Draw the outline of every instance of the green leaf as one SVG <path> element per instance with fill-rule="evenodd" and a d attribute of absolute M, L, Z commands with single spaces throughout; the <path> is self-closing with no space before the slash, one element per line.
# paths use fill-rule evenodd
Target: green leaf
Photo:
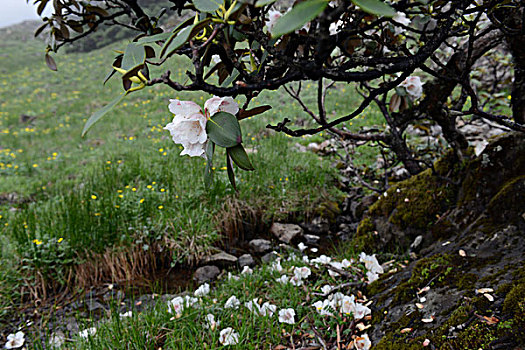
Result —
<path fill-rule="evenodd" d="M 255 3 L 255 7 L 262 7 L 273 3 L 277 0 L 259 0 Z"/>
<path fill-rule="evenodd" d="M 152 43 L 154 42 L 167 40 L 172 34 L 171 32 L 163 32 L 165 33 L 161 33 L 150 36 L 146 36 L 141 38 L 136 41 L 137 44 L 145 44 Z"/>
<path fill-rule="evenodd" d="M 222 2 L 220 3 L 214 0 L 193 0 L 193 3 L 197 10 L 201 12 L 212 13 L 219 9 L 220 5 L 222 5 Z"/>
<path fill-rule="evenodd" d="M 212 141 L 208 141 L 206 148 L 206 155 L 207 161 L 205 169 L 204 178 L 205 185 L 206 189 L 210 188 L 213 182 L 213 174 L 212 170 L 213 164 L 213 156 L 215 149 L 215 145 Z"/>
<path fill-rule="evenodd" d="M 206 131 L 209 137 L 209 139 L 219 146 L 227 148 L 236 146 L 242 142 L 242 137 L 239 123 L 235 116 L 229 113 L 223 112 L 219 112 L 213 115 L 206 125 Z"/>
<path fill-rule="evenodd" d="M 233 168 L 230 157 L 228 155 L 226 156 L 227 160 L 227 172 L 229 180 L 231 184 L 235 191 L 237 191 L 235 180 L 235 176 L 234 173 Z"/>
<path fill-rule="evenodd" d="M 364 11 L 378 16 L 391 17 L 395 15 L 396 11 L 392 7 L 380 0 L 352 0 L 353 3 L 358 6 Z"/>
<path fill-rule="evenodd" d="M 292 8 L 293 9 L 281 17 L 277 20 L 273 28 L 272 37 L 278 37 L 291 32 L 302 27 L 305 24 L 309 22 L 319 15 L 324 10 L 328 4 L 328 0 L 307 0 Z"/>
<path fill-rule="evenodd" d="M 227 153 L 238 167 L 244 170 L 250 171 L 255 170 L 255 169 L 250 161 L 248 156 L 242 144 L 240 144 L 234 147 L 227 148 Z"/>
<path fill-rule="evenodd" d="M 166 55 L 170 55 L 174 51 L 178 49 L 184 45 L 187 41 L 195 35 L 212 20 L 208 18 L 195 24 L 186 27 L 170 37 L 163 47 L 160 54 L 161 58 Z"/>
<path fill-rule="evenodd" d="M 144 47 L 134 42 L 130 42 L 127 46 L 122 59 L 121 68 L 127 71 L 140 65 L 144 64 L 146 56 Z"/>
<path fill-rule="evenodd" d="M 123 93 L 108 104 L 99 110 L 94 113 L 88 120 L 85 125 L 82 132 L 82 137 L 84 137 L 90 128 L 99 120 L 119 103 L 123 100 L 126 95 L 127 94 Z"/>

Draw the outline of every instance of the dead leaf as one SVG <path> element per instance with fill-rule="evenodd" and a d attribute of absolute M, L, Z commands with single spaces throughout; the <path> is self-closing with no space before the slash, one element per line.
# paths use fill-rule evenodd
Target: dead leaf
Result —
<path fill-rule="evenodd" d="M 481 319 L 481 321 L 486 323 L 490 325 L 493 325 L 498 323 L 499 321 L 499 319 L 494 316 L 489 317 L 487 316 L 483 316 Z"/>
<path fill-rule="evenodd" d="M 430 286 L 427 286 L 423 288 L 419 290 L 418 290 L 417 294 L 421 294 L 426 292 L 430 290 Z"/>
<path fill-rule="evenodd" d="M 274 347 L 274 350 L 283 350 L 288 348 L 282 345 L 276 345 L 278 346 Z"/>
<path fill-rule="evenodd" d="M 424 305 L 420 303 L 417 303 L 415 304 L 418 309 L 423 309 L 424 307 Z"/>
<path fill-rule="evenodd" d="M 429 345 L 430 344 L 430 340 L 429 339 L 425 339 L 423 343 L 424 348 L 425 347 Z"/>
<path fill-rule="evenodd" d="M 482 294 L 491 302 L 495 301 L 494 300 L 494 297 L 491 295 L 487 293 L 484 293 L 486 294 Z"/>
<path fill-rule="evenodd" d="M 432 323 L 434 320 L 434 316 L 429 317 L 431 318 L 423 318 L 421 321 L 425 323 Z"/>
<path fill-rule="evenodd" d="M 462 249 L 459 250 L 459 255 L 463 257 L 466 257 L 466 252 Z"/>
<path fill-rule="evenodd" d="M 480 288 L 482 289 L 478 289 L 474 292 L 476 292 L 476 294 L 481 294 L 490 293 L 494 291 L 492 288 Z"/>
<path fill-rule="evenodd" d="M 402 334 L 403 334 L 411 332 L 413 329 L 411 328 L 405 328 L 400 331 Z"/>

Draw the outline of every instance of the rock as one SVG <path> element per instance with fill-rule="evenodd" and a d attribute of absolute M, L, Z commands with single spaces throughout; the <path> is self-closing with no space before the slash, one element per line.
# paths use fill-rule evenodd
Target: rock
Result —
<path fill-rule="evenodd" d="M 233 265 L 238 262 L 237 261 L 237 257 L 234 256 L 223 251 L 220 252 L 211 256 L 206 257 L 204 260 L 205 264 L 217 265 L 222 266 L 228 266 Z"/>
<path fill-rule="evenodd" d="M 319 144 L 318 144 L 314 142 L 307 144 L 307 150 L 311 151 L 315 153 L 319 152 L 320 148 Z"/>
<path fill-rule="evenodd" d="M 244 254 L 238 258 L 238 263 L 241 269 L 242 268 L 245 266 L 247 266 L 251 267 L 255 266 L 255 261 L 251 255 L 249 254 Z"/>
<path fill-rule="evenodd" d="M 276 252 L 272 251 L 272 252 L 265 254 L 261 259 L 264 263 L 268 263 L 278 258 L 278 254 Z"/>
<path fill-rule="evenodd" d="M 306 241 L 306 244 L 310 244 L 310 245 L 314 244 L 318 244 L 320 237 L 316 235 L 309 234 L 305 234 L 304 237 Z"/>
<path fill-rule="evenodd" d="M 206 265 L 208 266 L 203 266 L 197 269 L 194 273 L 193 279 L 197 281 L 200 285 L 201 284 L 205 282 L 211 281 L 216 279 L 220 273 L 220 271 L 218 267 L 213 265 Z"/>
<path fill-rule="evenodd" d="M 271 241 L 263 239 L 254 239 L 249 242 L 249 245 L 254 252 L 258 253 L 262 253 L 270 251 L 272 247 Z"/>
<path fill-rule="evenodd" d="M 269 231 L 281 241 L 285 243 L 289 243 L 295 238 L 303 234 L 303 230 L 300 226 L 293 224 L 273 223 Z"/>

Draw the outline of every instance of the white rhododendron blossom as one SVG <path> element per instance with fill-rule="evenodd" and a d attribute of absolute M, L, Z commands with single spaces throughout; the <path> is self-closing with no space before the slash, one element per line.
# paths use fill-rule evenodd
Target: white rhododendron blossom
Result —
<path fill-rule="evenodd" d="M 286 284 L 290 282 L 290 278 L 286 275 L 283 275 L 275 280 L 278 282 L 284 284 Z"/>
<path fill-rule="evenodd" d="M 362 252 L 360 255 L 360 261 L 364 263 L 365 263 L 365 268 L 369 271 L 373 272 L 374 273 L 380 274 L 384 273 L 383 267 L 379 264 L 377 258 L 376 259 L 375 254 L 373 255 L 367 255 L 366 253 Z"/>
<path fill-rule="evenodd" d="M 183 146 L 184 148 L 180 155 L 198 156 L 205 157 L 205 150 L 208 137 L 206 131 L 206 125 L 208 118 L 219 112 L 226 112 L 235 115 L 239 110 L 238 104 L 230 97 L 217 97 L 215 96 L 206 101 L 204 108 L 204 113 L 199 105 L 191 101 L 182 101 L 175 99 L 171 99 L 168 108 L 174 115 L 173 121 L 169 123 L 163 128 L 169 131 L 174 142 Z"/>
<path fill-rule="evenodd" d="M 371 271 L 367 271 L 366 274 L 368 281 L 368 283 L 371 283 L 379 279 L 379 275 L 378 274 Z"/>
<path fill-rule="evenodd" d="M 354 319 L 357 320 L 364 318 L 366 315 L 370 315 L 371 313 L 371 309 L 364 305 L 359 303 L 355 303 L 354 309 L 353 311 Z"/>
<path fill-rule="evenodd" d="M 277 20 L 282 17 L 283 14 L 281 12 L 274 10 L 270 10 L 268 13 L 268 19 L 265 23 L 269 33 L 271 34 L 273 33 L 273 29 Z"/>
<path fill-rule="evenodd" d="M 208 283 L 204 283 L 203 285 L 199 286 L 199 287 L 194 293 L 195 296 L 197 297 L 201 297 L 206 295 L 209 294 L 210 290 L 210 287 Z"/>
<path fill-rule="evenodd" d="M 411 22 L 412 21 L 408 18 L 407 18 L 405 13 L 401 12 L 397 12 L 392 18 L 392 20 L 405 26 L 409 26 Z M 394 34 L 396 35 L 401 34 L 404 30 L 403 28 L 396 26 Z"/>
<path fill-rule="evenodd" d="M 330 24 L 329 29 L 330 35 L 334 35 L 337 34 L 343 25 L 343 22 L 340 20 L 336 21 L 338 22 L 334 22 Z"/>
<path fill-rule="evenodd" d="M 229 327 L 222 330 L 221 331 L 219 336 L 219 340 L 221 344 L 225 346 L 230 345 L 234 345 L 238 344 L 239 340 L 239 335 L 233 328 Z"/>
<path fill-rule="evenodd" d="M 405 79 L 400 85 L 400 87 L 406 88 L 405 89 L 408 94 L 413 100 L 418 99 L 422 96 L 423 90 L 423 84 L 418 76 L 410 76 Z"/>
<path fill-rule="evenodd" d="M 354 312 L 355 308 L 355 298 L 352 294 L 352 296 L 347 296 L 345 295 L 342 300 L 341 303 L 341 313 L 343 314 L 347 314 L 347 315 Z"/>
<path fill-rule="evenodd" d="M 7 341 L 4 347 L 7 349 L 14 349 L 22 347 L 25 341 L 25 334 L 21 331 L 16 332 L 18 333 L 13 334 L 9 334 L 7 337 Z"/>
<path fill-rule="evenodd" d="M 215 320 L 215 318 L 213 314 L 207 314 L 205 317 L 206 321 L 205 328 L 213 330 L 215 330 L 220 323 L 220 322 Z"/>
<path fill-rule="evenodd" d="M 367 334 L 362 334 L 364 335 L 355 338 L 354 341 L 355 349 L 360 350 L 369 350 L 371 347 L 371 342 Z"/>
<path fill-rule="evenodd" d="M 253 272 L 253 270 L 248 266 L 244 266 L 243 271 L 242 269 L 241 274 L 252 274 Z"/>
<path fill-rule="evenodd" d="M 311 274 L 311 270 L 307 267 L 303 266 L 304 267 L 294 267 L 294 275 L 298 278 L 303 279 L 307 279 Z"/>
<path fill-rule="evenodd" d="M 333 289 L 332 286 L 328 285 L 324 285 L 321 289 L 322 293 L 326 295 L 330 293 L 332 290 Z"/>
<path fill-rule="evenodd" d="M 279 310 L 279 322 L 281 323 L 294 324 L 295 322 L 295 313 L 294 309 L 290 308 L 286 308 L 288 309 L 283 309 Z"/>
<path fill-rule="evenodd" d="M 317 258 L 311 260 L 311 264 L 312 263 L 316 265 L 320 264 L 325 265 L 331 262 L 331 258 L 326 256 L 327 255 L 322 255 Z"/>
<path fill-rule="evenodd" d="M 321 315 L 325 315 L 332 316 L 332 312 L 333 308 L 332 303 L 329 301 L 331 300 L 325 299 L 327 300 L 319 301 L 318 301 L 312 304 L 316 309 L 317 312 Z"/>
<path fill-rule="evenodd" d="M 267 316 L 271 317 L 276 312 L 277 308 L 277 306 L 269 303 L 270 302 L 265 302 L 260 308 L 259 312 L 261 316 Z"/>
<path fill-rule="evenodd" d="M 238 299 L 235 295 L 232 295 L 226 302 L 224 306 L 224 308 L 233 308 L 237 309 L 239 307 L 240 303 L 240 302 Z"/>
<path fill-rule="evenodd" d="M 168 302 L 168 312 L 170 313 L 174 313 L 177 315 L 181 315 L 184 308 L 184 299 L 181 297 L 179 296 L 174 298 Z"/>

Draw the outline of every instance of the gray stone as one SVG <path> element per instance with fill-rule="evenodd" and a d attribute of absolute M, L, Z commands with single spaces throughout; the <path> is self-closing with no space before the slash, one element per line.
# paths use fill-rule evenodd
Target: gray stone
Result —
<path fill-rule="evenodd" d="M 241 269 L 242 268 L 245 266 L 249 266 L 250 267 L 255 266 L 255 261 L 251 255 L 249 254 L 244 254 L 238 258 L 238 263 Z"/>
<path fill-rule="evenodd" d="M 306 241 L 306 244 L 318 244 L 320 237 L 316 235 L 309 234 L 305 234 L 304 237 Z"/>
<path fill-rule="evenodd" d="M 276 252 L 273 251 L 268 253 L 263 256 L 262 256 L 261 260 L 266 263 L 268 263 L 276 259 L 277 259 L 278 255 Z"/>
<path fill-rule="evenodd" d="M 272 249 L 272 245 L 271 241 L 263 239 L 254 239 L 249 242 L 249 245 L 254 252 L 259 253 L 263 253 L 271 250 Z"/>
<path fill-rule="evenodd" d="M 225 252 L 221 251 L 221 252 L 205 258 L 204 261 L 207 264 L 217 265 L 224 266 L 233 265 L 238 262 L 237 261 L 237 257 L 234 256 Z"/>
<path fill-rule="evenodd" d="M 195 272 L 193 278 L 195 280 L 200 284 L 206 282 L 211 281 L 217 278 L 220 273 L 220 271 L 218 267 L 213 265 L 208 265 L 198 268 Z"/>
<path fill-rule="evenodd" d="M 303 230 L 299 225 L 292 224 L 273 223 L 269 231 L 281 241 L 285 243 L 289 243 L 295 238 L 303 234 Z"/>

